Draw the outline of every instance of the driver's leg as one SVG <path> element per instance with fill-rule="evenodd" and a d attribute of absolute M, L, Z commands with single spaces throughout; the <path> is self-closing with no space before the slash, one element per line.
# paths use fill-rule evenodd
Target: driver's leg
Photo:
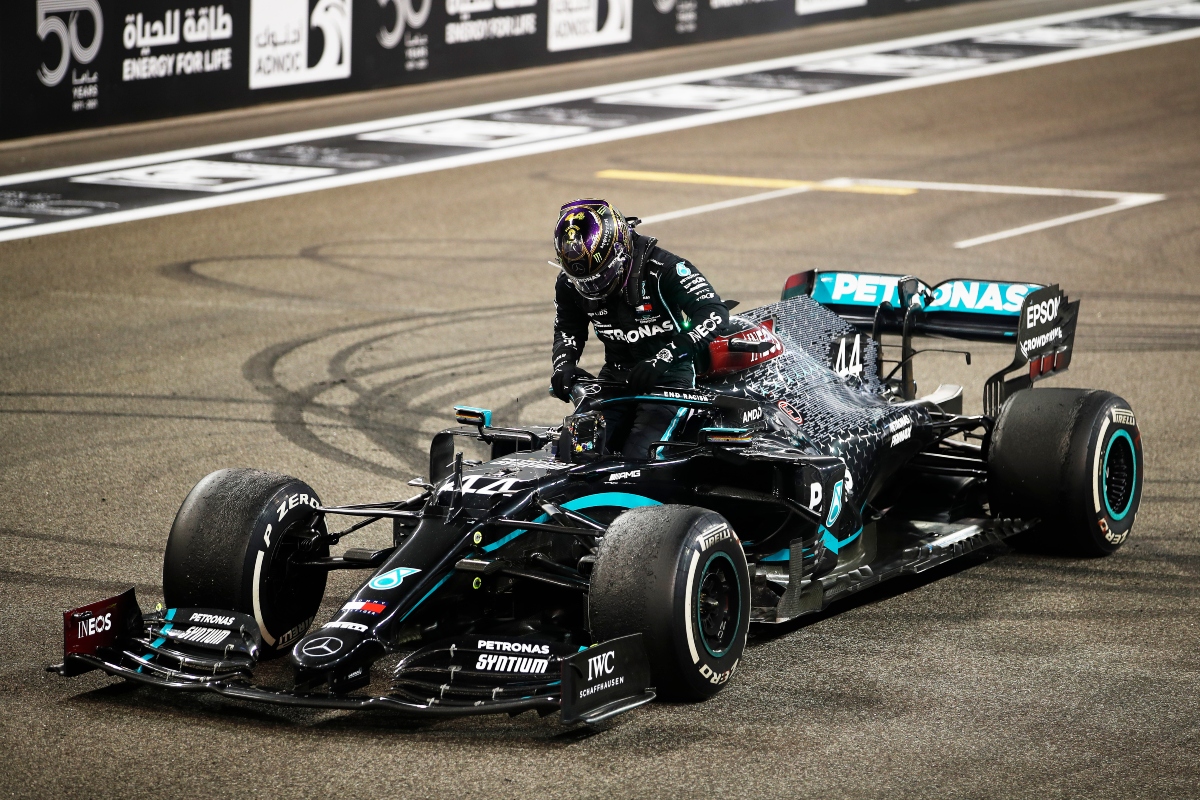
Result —
<path fill-rule="evenodd" d="M 688 409 L 675 406 L 655 404 L 643 404 L 636 407 L 632 425 L 621 452 L 625 457 L 644 459 L 658 457 L 658 451 L 651 452 L 653 445 L 657 442 L 667 440 L 683 422 Z"/>

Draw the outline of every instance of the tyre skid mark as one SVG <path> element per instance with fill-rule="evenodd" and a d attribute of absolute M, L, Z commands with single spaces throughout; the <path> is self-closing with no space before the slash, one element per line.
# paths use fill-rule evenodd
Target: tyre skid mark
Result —
<path fill-rule="evenodd" d="M 269 347 L 252 357 L 243 367 L 243 376 L 273 401 L 272 421 L 279 433 L 294 444 L 331 460 L 388 478 L 403 479 L 423 470 L 430 433 L 425 427 L 429 420 L 445 419 L 444 427 L 453 423 L 436 389 L 447 385 L 447 378 L 479 370 L 469 393 L 476 394 L 528 382 L 535 363 L 546 360 L 546 347 L 531 343 L 514 343 L 481 348 L 469 346 L 470 336 L 462 336 L 462 329 L 470 324 L 546 311 L 544 303 L 497 306 L 405 316 L 341 327 Z M 435 357 L 386 358 L 386 352 L 370 355 L 367 351 L 393 343 L 402 348 L 404 337 L 415 332 L 408 323 L 423 323 L 421 329 L 446 328 L 454 331 L 446 337 L 464 341 L 463 349 L 439 352 Z M 348 450 L 311 430 L 313 416 L 326 421 L 325 428 L 349 427 L 408 469 L 380 462 Z M 310 375 L 319 372 L 323 379 L 293 388 L 285 387 L 280 371 L 286 358 L 297 363 L 288 367 L 297 370 L 308 363 Z M 318 360 L 319 370 L 306 360 L 306 350 L 320 349 L 334 338 L 357 334 L 362 336 Z M 350 403 L 321 403 L 319 397 L 339 386 L 357 397 Z M 417 371 L 379 382 L 370 381 L 373 376 L 412 369 Z M 497 408 L 498 414 L 519 413 L 520 403 L 516 401 Z M 370 366 L 356 366 L 356 359 L 370 360 Z"/>

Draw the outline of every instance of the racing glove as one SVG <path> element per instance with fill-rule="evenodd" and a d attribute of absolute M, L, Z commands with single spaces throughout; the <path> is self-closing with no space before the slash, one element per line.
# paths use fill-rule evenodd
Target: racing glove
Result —
<path fill-rule="evenodd" d="M 628 377 L 628 383 L 631 389 L 638 393 L 646 392 L 656 385 L 663 376 L 674 364 L 677 359 L 678 349 L 673 343 L 659 351 L 654 357 L 640 361 L 631 368 Z"/>
<path fill-rule="evenodd" d="M 580 368 L 573 362 L 568 361 L 553 373 L 551 380 L 551 393 L 563 402 L 571 402 L 570 392 L 575 383 L 581 378 L 594 378 L 589 372 Z"/>

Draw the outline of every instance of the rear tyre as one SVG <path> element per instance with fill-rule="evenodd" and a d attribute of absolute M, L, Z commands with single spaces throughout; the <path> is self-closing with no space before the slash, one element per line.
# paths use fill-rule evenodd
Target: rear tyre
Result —
<path fill-rule="evenodd" d="M 1040 518 L 1039 526 L 1013 539 L 1013 543 L 1022 548 L 1085 557 L 1109 555 L 1126 542 L 1139 506 L 1144 476 L 1140 433 L 1128 402 L 1111 393 L 1099 390 L 1055 389 L 1021 390 L 1007 400 L 998 414 L 988 450 L 988 493 L 992 512 L 995 517 Z"/>
<path fill-rule="evenodd" d="M 750 614 L 750 584 L 745 556 L 737 535 L 721 515 L 697 507 L 666 505 L 633 509 L 616 518 L 601 541 L 591 579 L 589 617 L 593 636 L 599 641 L 634 633 L 642 633 L 658 695 L 668 699 L 701 700 L 715 695 L 734 674 L 745 646 Z"/>
<path fill-rule="evenodd" d="M 321 504 L 314 490 L 305 483 L 289 476 L 249 469 L 225 469 L 209 474 L 192 489 L 177 513 L 166 546 L 163 571 L 164 598 L 168 607 L 194 607 L 226 609 L 254 615 L 262 633 L 264 657 L 279 655 L 309 628 L 324 595 L 327 573 L 323 570 L 298 568 L 288 562 L 314 528 L 315 511 Z M 316 521 L 315 531 L 325 532 L 324 519 Z M 328 556 L 327 545 L 310 555 Z"/>

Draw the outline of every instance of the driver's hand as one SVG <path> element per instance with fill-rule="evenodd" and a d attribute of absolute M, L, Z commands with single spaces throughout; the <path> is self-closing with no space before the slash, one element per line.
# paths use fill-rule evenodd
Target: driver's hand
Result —
<path fill-rule="evenodd" d="M 591 374 L 572 363 L 567 363 L 559 370 L 554 372 L 551 379 L 551 393 L 563 402 L 571 402 L 570 392 L 575 383 L 581 378 L 594 378 Z"/>
<path fill-rule="evenodd" d="M 636 392 L 643 393 L 654 387 L 675 362 L 674 348 L 663 348 L 652 358 L 643 360 L 635 364 L 629 372 L 628 382 L 631 389 Z"/>

